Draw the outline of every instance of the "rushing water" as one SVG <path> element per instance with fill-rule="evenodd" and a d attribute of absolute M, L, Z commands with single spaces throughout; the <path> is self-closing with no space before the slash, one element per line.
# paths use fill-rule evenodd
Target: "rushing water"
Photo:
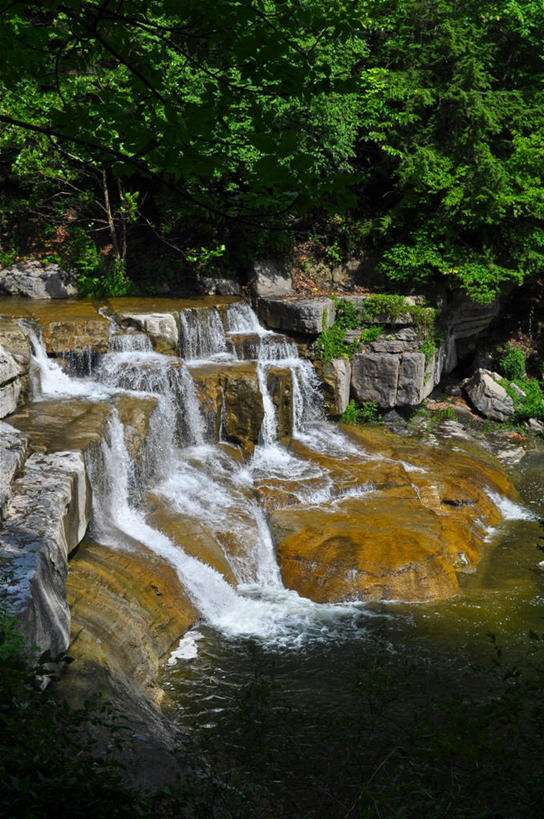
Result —
<path fill-rule="evenodd" d="M 344 603 L 319 605 L 283 586 L 266 514 L 256 489 L 272 485 L 280 500 L 287 495 L 302 507 L 333 509 L 350 498 L 363 499 L 373 486 L 353 477 L 351 466 L 368 464 L 380 456 L 368 452 L 324 419 L 314 367 L 298 357 L 295 344 L 262 328 L 247 303 L 229 305 L 221 315 L 215 307 L 180 311 L 182 360 L 154 353 L 145 334 L 124 331 L 112 322 L 109 352 L 91 364 L 82 378 L 81 369 L 62 366 L 48 358 L 38 336 L 33 335 L 35 398 L 82 398 L 104 402 L 121 393 L 156 396 L 157 404 L 151 423 L 142 465 L 137 469 L 128 454 L 119 415 L 112 409 L 107 440 L 89 463 L 94 499 L 93 527 L 95 540 L 116 548 L 132 549 L 139 542 L 172 566 L 202 617 L 174 649 L 162 682 L 177 704 L 177 719 L 187 727 L 199 726 L 213 733 L 257 672 L 269 675 L 276 685 L 273 706 L 309 702 L 332 719 L 353 709 L 353 683 L 362 664 L 374 663 L 377 657 L 403 658 L 412 654 L 454 665 L 459 674 L 487 650 L 485 632 L 495 632 L 511 645 L 523 645 L 526 630 L 540 627 L 544 587 L 535 548 L 541 533 L 539 519 L 544 514 L 543 453 L 536 449 L 523 460 L 517 475 L 525 508 L 497 496 L 492 499 L 501 510 L 505 522 L 489 534 L 489 544 L 478 571 L 463 577 L 462 594 L 454 600 L 421 605 Z M 236 366 L 241 350 L 256 360 L 256 374 L 265 411 L 258 444 L 250 460 L 242 462 L 214 441 L 202 416 L 191 372 L 203 362 Z M 267 380 L 268 368 L 279 365 L 290 371 L 293 397 L 292 434 L 302 449 L 290 449 L 278 442 L 278 418 Z M 160 510 L 189 526 L 197 546 L 184 548 L 160 528 Z M 219 547 L 234 581 L 229 583 L 221 570 L 199 553 L 198 544 L 210 538 Z M 325 461 L 304 456 L 303 451 L 324 455 L 346 468 L 332 471 Z M 409 475 L 423 469 L 407 460 L 401 463 Z"/>

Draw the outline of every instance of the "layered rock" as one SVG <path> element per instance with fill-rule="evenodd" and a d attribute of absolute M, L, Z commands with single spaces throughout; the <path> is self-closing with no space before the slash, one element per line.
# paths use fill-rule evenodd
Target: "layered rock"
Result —
<path fill-rule="evenodd" d="M 328 298 L 287 298 L 283 299 L 271 298 L 259 298 L 257 302 L 257 313 L 265 325 L 271 329 L 295 335 L 305 335 L 316 336 L 320 334 L 324 328 L 329 327 L 333 324 L 335 316 L 334 302 Z"/>
<path fill-rule="evenodd" d="M 0 419 L 14 412 L 18 405 L 24 401 L 29 391 L 30 383 L 29 375 L 30 357 L 30 345 L 22 329 L 16 321 L 0 317 Z"/>
<path fill-rule="evenodd" d="M 20 470 L 24 462 L 27 450 L 27 440 L 25 435 L 6 423 L 0 421 L 0 519 L 3 518 L 4 509 L 11 497 L 12 493 L 11 485 L 16 475 Z"/>
<path fill-rule="evenodd" d="M 296 451 L 315 459 L 328 468 L 337 487 L 348 486 L 357 496 L 348 497 L 328 508 L 300 506 L 286 484 L 277 488 L 269 481 L 257 490 L 269 511 L 270 522 L 285 585 L 318 602 L 335 602 L 349 599 L 414 601 L 451 597 L 459 592 L 458 573 L 477 565 L 488 526 L 497 524 L 501 516 L 491 499 L 490 491 L 515 498 L 515 492 L 499 465 L 486 453 L 479 451 L 440 452 L 407 442 L 383 430 L 350 428 L 349 432 L 365 445 L 370 460 L 344 458 L 341 462 L 327 456 L 313 455 L 298 442 L 293 445 Z M 372 459 L 372 452 L 380 453 L 380 458 Z"/>
<path fill-rule="evenodd" d="M 349 402 L 350 396 L 350 389 L 352 370 L 352 365 L 349 359 L 341 358 L 337 358 L 327 362 L 316 361 L 315 366 L 322 383 L 322 388 L 326 409 L 329 415 L 334 416 L 339 416 L 344 412 Z"/>
<path fill-rule="evenodd" d="M 20 476 L 13 482 L 11 497 L 4 508 L 4 520 L 0 532 L 0 563 L 9 576 L 4 591 L 4 597 L 13 611 L 28 642 L 55 657 L 69 647 L 70 613 L 65 597 L 68 557 L 84 536 L 90 515 L 90 495 L 82 453 L 65 451 L 45 455 L 36 453 L 28 459 Z"/>
<path fill-rule="evenodd" d="M 112 684 L 122 684 L 130 692 L 136 688 L 152 701 L 159 702 L 163 695 L 157 681 L 159 663 L 175 645 L 181 634 L 194 622 L 198 614 L 182 587 L 174 569 L 144 547 L 137 544 L 131 551 L 111 549 L 86 539 L 71 561 L 67 584 L 67 599 L 72 612 L 72 638 L 70 652 L 77 660 L 73 667 L 71 684 L 81 685 L 86 691 L 100 689 L 110 694 Z"/>
<path fill-rule="evenodd" d="M 224 439 L 229 442 L 239 445 L 246 456 L 250 455 L 258 441 L 264 417 L 263 401 L 255 362 L 238 362 L 226 368 L 221 364 L 209 364 L 191 368 L 200 407 L 206 422 L 209 433 L 216 440 Z M 279 438 L 291 433 L 292 427 L 292 384 L 290 371 L 270 364 L 266 367 L 266 384 L 275 408 Z"/>

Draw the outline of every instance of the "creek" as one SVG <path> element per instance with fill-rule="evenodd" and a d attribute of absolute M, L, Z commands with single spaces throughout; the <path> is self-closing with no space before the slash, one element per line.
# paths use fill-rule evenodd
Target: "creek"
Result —
<path fill-rule="evenodd" d="M 93 492 L 92 547 L 133 554 L 169 566 L 183 590 L 189 628 L 162 664 L 160 683 L 170 698 L 169 716 L 184 729 L 208 733 L 227 756 L 242 742 L 232 723 L 244 692 L 258 679 L 266 679 L 271 712 L 284 720 L 288 709 L 311 703 L 315 739 L 351 717 L 360 673 L 380 659 L 394 666 L 414 657 L 449 670 L 459 680 L 471 664 L 490 654 L 485 635 L 492 631 L 514 653 L 524 652 L 526 631 L 541 628 L 543 584 L 536 551 L 544 509 L 543 450 L 535 443 L 510 472 L 519 497 L 492 455 L 455 433 L 440 432 L 402 439 L 380 429 L 347 429 L 325 420 L 317 377 L 311 363 L 298 357 L 296 344 L 261 327 L 251 308 L 242 301 L 215 307 L 184 307 L 179 313 L 181 357 L 154 352 L 147 333 L 120 326 L 110 314 L 108 351 L 98 356 L 82 353 L 58 361 L 47 356 L 39 331 L 26 326 L 34 348 L 33 399 L 36 407 L 84 401 L 108 407 L 105 436 L 85 457 Z M 155 400 L 137 456 L 130 452 L 118 402 L 119 395 L 137 401 Z M 248 405 L 256 394 L 262 404 L 254 418 Z M 73 597 L 73 618 L 77 620 L 81 588 Z M 306 750 L 311 766 L 312 740 L 305 736 Z M 84 544 L 71 562 L 76 569 Z"/>

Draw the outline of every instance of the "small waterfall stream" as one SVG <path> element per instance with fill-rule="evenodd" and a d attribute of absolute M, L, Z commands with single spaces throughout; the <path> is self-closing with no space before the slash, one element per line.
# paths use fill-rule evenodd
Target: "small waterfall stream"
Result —
<path fill-rule="evenodd" d="M 89 377 L 73 377 L 47 356 L 40 338 L 33 333 L 36 398 L 82 397 L 92 400 L 112 400 L 115 395 L 156 396 L 157 402 L 147 441 L 143 469 L 137 470 L 127 451 L 121 421 L 113 407 L 107 439 L 88 464 L 93 490 L 93 535 L 97 541 L 114 548 L 136 548 L 139 543 L 171 564 L 206 623 L 228 636 L 251 635 L 268 643 L 294 646 L 307 639 L 324 639 L 360 621 L 361 604 L 316 604 L 283 586 L 265 513 L 255 493 L 255 482 L 271 478 L 299 483 L 295 491 L 301 503 L 329 502 L 340 493 L 325 469 L 303 459 L 278 444 L 275 408 L 265 379 L 270 365 L 291 370 L 293 389 L 293 434 L 307 437 L 317 448 L 323 444 L 318 428 L 312 433 L 311 422 L 325 427 L 314 371 L 310 363 L 299 360 L 295 345 L 261 327 L 247 303 L 229 305 L 225 313 L 225 331 L 217 309 L 184 309 L 180 314 L 181 348 L 187 359 L 178 359 L 152 352 L 144 333 L 124 332 L 112 321 L 109 352 L 103 355 Z M 236 362 L 237 356 L 227 352 L 230 336 L 248 333 L 258 337 L 257 376 L 262 395 L 264 417 L 259 442 L 250 461 L 240 463 L 207 437 L 190 370 L 195 363 Z M 146 509 L 149 495 L 170 514 L 191 522 L 194 531 L 213 537 L 226 556 L 237 585 L 228 584 L 221 572 L 186 551 L 150 521 Z M 325 433 L 334 440 L 331 424 Z"/>

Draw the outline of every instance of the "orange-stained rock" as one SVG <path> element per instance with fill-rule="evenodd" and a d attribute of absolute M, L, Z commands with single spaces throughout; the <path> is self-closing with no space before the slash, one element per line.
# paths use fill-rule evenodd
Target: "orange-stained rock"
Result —
<path fill-rule="evenodd" d="M 489 454 L 472 445 L 460 450 L 446 447 L 436 448 L 396 436 L 388 431 L 361 427 L 348 430 L 363 444 L 369 460 L 359 457 L 338 460 L 311 452 L 300 442 L 292 442 L 292 449 L 331 471 L 337 489 L 367 489 L 361 496 L 343 499 L 334 506 L 306 506 L 296 498 L 296 482 L 263 480 L 258 487 L 258 494 L 270 513 L 270 522 L 285 585 L 318 602 L 333 602 L 351 599 L 420 601 L 454 596 L 458 591 L 457 572 L 469 569 L 478 563 L 487 529 L 500 521 L 501 515 L 488 492 L 516 498 L 515 491 L 501 467 Z"/>
<path fill-rule="evenodd" d="M 156 681 L 159 663 L 176 645 L 177 641 L 199 615 L 183 589 L 173 568 L 140 545 L 135 551 L 114 550 L 86 539 L 70 562 L 67 584 L 67 597 L 72 616 L 72 632 L 70 654 L 78 661 L 69 667 L 70 684 L 84 689 L 93 688 L 96 682 L 107 690 L 109 684 L 125 684 L 128 690 L 134 687 L 152 701 L 159 702 L 163 694 Z"/>

